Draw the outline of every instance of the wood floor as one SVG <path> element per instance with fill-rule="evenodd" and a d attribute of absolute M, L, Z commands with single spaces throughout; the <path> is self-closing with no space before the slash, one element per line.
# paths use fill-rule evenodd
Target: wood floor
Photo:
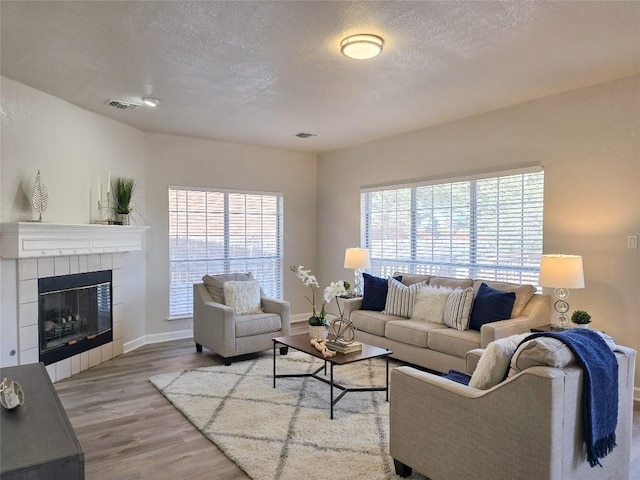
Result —
<path fill-rule="evenodd" d="M 184 479 L 199 478 L 232 480 L 249 478 L 194 427 L 148 382 L 148 378 L 156 374 L 203 366 L 220 365 L 220 359 L 205 349 L 203 353 L 196 353 L 193 342 L 187 339 L 145 346 L 55 384 L 58 393 L 85 453 L 86 480 Z M 631 479 L 640 479 L 640 405 L 636 402 L 634 414 Z"/>

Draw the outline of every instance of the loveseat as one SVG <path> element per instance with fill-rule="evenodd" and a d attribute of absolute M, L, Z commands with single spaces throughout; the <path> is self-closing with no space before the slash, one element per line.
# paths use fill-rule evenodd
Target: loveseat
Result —
<path fill-rule="evenodd" d="M 515 294 L 515 299 L 511 313 L 498 320 L 483 324 L 476 330 L 458 325 L 459 328 L 452 328 L 445 324 L 397 315 L 390 315 L 384 311 L 366 310 L 362 309 L 363 301 L 370 303 L 367 296 L 372 294 L 385 295 L 372 288 L 367 288 L 374 283 L 371 276 L 364 274 L 364 296 L 343 300 L 344 317 L 349 319 L 357 328 L 359 341 L 392 350 L 394 358 L 438 372 L 446 372 L 453 370 L 465 371 L 467 352 L 479 348 L 485 348 L 491 341 L 512 335 L 527 332 L 533 327 L 550 324 L 550 296 L 537 293 L 535 287 L 510 283 L 401 273 L 397 272 L 392 275 L 396 278 L 401 277 L 401 282 L 405 287 L 422 288 L 427 286 L 433 289 L 449 289 L 459 294 L 473 295 L 473 302 L 477 299 L 478 291 L 487 288 Z M 463 313 L 461 308 L 461 316 L 468 319 L 474 306 L 471 301 Z M 378 303 L 383 306 L 385 299 L 378 298 Z"/>

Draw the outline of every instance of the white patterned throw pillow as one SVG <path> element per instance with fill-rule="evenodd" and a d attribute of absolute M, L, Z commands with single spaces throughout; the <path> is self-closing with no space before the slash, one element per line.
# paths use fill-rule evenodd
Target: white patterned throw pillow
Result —
<path fill-rule="evenodd" d="M 469 386 L 475 388 L 485 390 L 491 388 L 500 383 L 506 378 L 510 363 L 513 355 L 521 341 L 531 334 L 528 332 L 495 340 L 489 343 L 481 356 L 477 366 L 469 382 Z"/>
<path fill-rule="evenodd" d="M 260 287 L 259 282 L 255 281 L 226 281 L 223 285 L 225 305 L 233 307 L 237 315 L 262 313 L 260 298 Z"/>
<path fill-rule="evenodd" d="M 446 287 L 435 287 L 427 285 L 416 292 L 415 301 L 410 319 L 415 320 L 424 321 L 441 324 L 444 324 L 444 314 L 449 294 L 454 290 Z"/>
<path fill-rule="evenodd" d="M 467 288 L 457 288 L 451 292 L 447 298 L 444 314 L 444 324 L 451 328 L 454 328 L 461 331 L 468 330 L 473 300 L 473 290 L 472 286 Z"/>
<path fill-rule="evenodd" d="M 410 286 L 406 286 L 392 277 L 390 277 L 388 281 L 388 290 L 385 305 L 385 309 L 382 313 L 390 315 L 399 316 L 407 318 L 411 317 L 416 292 L 426 284 L 423 282 L 415 283 Z"/>

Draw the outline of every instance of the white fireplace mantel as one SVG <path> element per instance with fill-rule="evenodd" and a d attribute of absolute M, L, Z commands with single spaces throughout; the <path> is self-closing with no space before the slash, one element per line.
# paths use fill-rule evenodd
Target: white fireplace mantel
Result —
<path fill-rule="evenodd" d="M 13 259 L 47 257 L 140 251 L 143 246 L 143 236 L 149 226 L 134 226 L 87 224 L 56 224 L 32 222 L 13 222 L 1 224 L 1 257 Z"/>

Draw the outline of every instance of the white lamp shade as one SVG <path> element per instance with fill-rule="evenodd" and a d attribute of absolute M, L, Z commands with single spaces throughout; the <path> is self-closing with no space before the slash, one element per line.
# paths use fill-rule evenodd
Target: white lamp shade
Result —
<path fill-rule="evenodd" d="M 578 255 L 570 255 L 555 254 L 551 255 L 543 255 L 541 261 L 539 273 L 539 285 L 544 287 L 574 289 L 585 288 L 584 279 L 582 257 Z"/>
<path fill-rule="evenodd" d="M 355 269 L 365 269 L 370 267 L 370 258 L 368 249 L 360 248 L 347 248 L 345 252 L 344 268 Z"/>

